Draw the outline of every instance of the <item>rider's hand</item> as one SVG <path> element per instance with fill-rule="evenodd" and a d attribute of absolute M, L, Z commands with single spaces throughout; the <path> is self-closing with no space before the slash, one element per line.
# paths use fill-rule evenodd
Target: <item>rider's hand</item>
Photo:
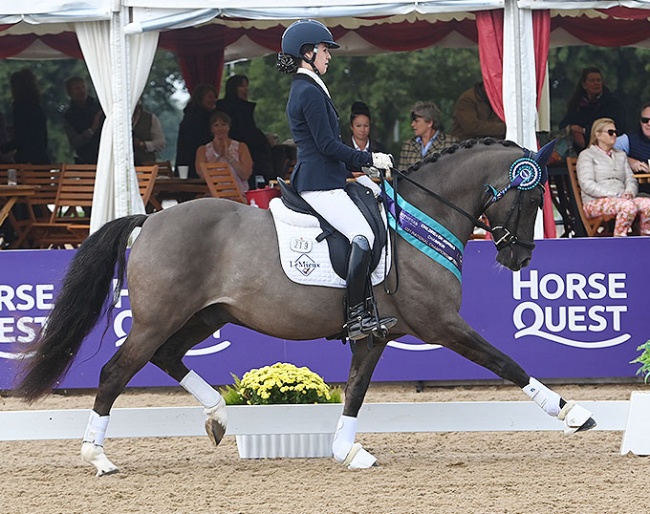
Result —
<path fill-rule="evenodd" d="M 383 153 L 372 153 L 372 166 L 379 169 L 389 171 L 394 167 L 394 160 L 392 155 Z"/>

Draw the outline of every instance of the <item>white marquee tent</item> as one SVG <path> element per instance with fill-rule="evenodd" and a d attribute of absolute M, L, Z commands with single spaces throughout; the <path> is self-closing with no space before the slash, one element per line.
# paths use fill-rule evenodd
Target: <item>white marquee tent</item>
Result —
<path fill-rule="evenodd" d="M 503 10 L 503 40 L 502 95 L 508 138 L 530 148 L 535 148 L 535 132 L 537 95 L 532 17 L 534 10 L 547 10 L 569 16 L 585 14 L 592 17 L 606 17 L 602 10 L 622 7 L 650 10 L 650 0 L 619 1 L 489 0 L 312 0 L 310 7 L 303 7 L 302 0 L 89 0 L 24 0 L 19 3 L 0 6 L 0 35 L 33 32 L 45 34 L 74 29 L 98 96 L 107 117 L 102 135 L 91 226 L 93 231 L 109 220 L 132 213 L 144 212 L 132 163 L 130 116 L 134 103 L 143 91 L 157 45 L 160 31 L 189 27 L 205 23 L 218 23 L 245 28 L 263 27 L 280 22 L 285 25 L 296 19 L 310 17 L 321 19 L 327 24 L 353 28 L 368 24 L 415 20 L 459 19 L 477 11 Z M 251 50 L 251 42 L 244 42 L 241 51 Z"/>

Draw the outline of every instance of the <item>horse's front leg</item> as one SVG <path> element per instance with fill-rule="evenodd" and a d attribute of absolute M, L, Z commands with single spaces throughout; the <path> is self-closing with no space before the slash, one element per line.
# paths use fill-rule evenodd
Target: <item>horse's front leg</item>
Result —
<path fill-rule="evenodd" d="M 592 419 L 590 411 L 572 402 L 565 401 L 560 395 L 529 375 L 513 359 L 496 348 L 469 327 L 463 319 L 458 316 L 455 322 L 443 324 L 446 328 L 442 344 L 453 351 L 486 368 L 503 378 L 512 382 L 520 387 L 524 393 L 549 415 L 563 421 L 565 434 L 588 430 L 596 426 L 596 422 Z"/>
<path fill-rule="evenodd" d="M 343 413 L 339 420 L 335 434 L 332 447 L 334 458 L 345 465 L 350 469 L 362 469 L 372 467 L 376 462 L 376 458 L 364 449 L 360 444 L 355 442 L 357 427 L 357 415 L 362 405 L 375 368 L 387 343 L 375 341 L 374 344 L 368 344 L 368 338 L 357 342 L 350 342 L 353 355 L 349 374 L 345 390 L 345 400 Z"/>

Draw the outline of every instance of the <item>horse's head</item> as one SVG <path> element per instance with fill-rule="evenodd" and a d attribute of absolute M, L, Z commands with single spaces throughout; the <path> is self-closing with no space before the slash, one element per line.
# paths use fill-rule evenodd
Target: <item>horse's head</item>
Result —
<path fill-rule="evenodd" d="M 537 154 L 524 150 L 524 156 L 512 161 L 508 175 L 509 184 L 499 190 L 492 186 L 488 190 L 490 196 L 485 213 L 492 229 L 492 235 L 498 252 L 497 261 L 514 272 L 527 266 L 530 262 L 535 245 L 533 241 L 535 222 L 538 210 L 543 205 L 544 186 L 547 180 L 546 164 L 556 142 L 553 141 L 541 149 Z"/>

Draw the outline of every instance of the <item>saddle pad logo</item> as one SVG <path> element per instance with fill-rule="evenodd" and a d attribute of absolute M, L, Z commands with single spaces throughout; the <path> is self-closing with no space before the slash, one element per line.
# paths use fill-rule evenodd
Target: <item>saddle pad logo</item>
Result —
<path fill-rule="evenodd" d="M 308 276 L 317 268 L 321 266 L 317 263 L 306 254 L 303 254 L 290 264 L 296 269 L 305 276 Z"/>
<path fill-rule="evenodd" d="M 301 237 L 295 237 L 290 239 L 290 247 L 293 251 L 301 253 L 308 253 L 312 251 L 313 246 L 312 240 Z"/>

